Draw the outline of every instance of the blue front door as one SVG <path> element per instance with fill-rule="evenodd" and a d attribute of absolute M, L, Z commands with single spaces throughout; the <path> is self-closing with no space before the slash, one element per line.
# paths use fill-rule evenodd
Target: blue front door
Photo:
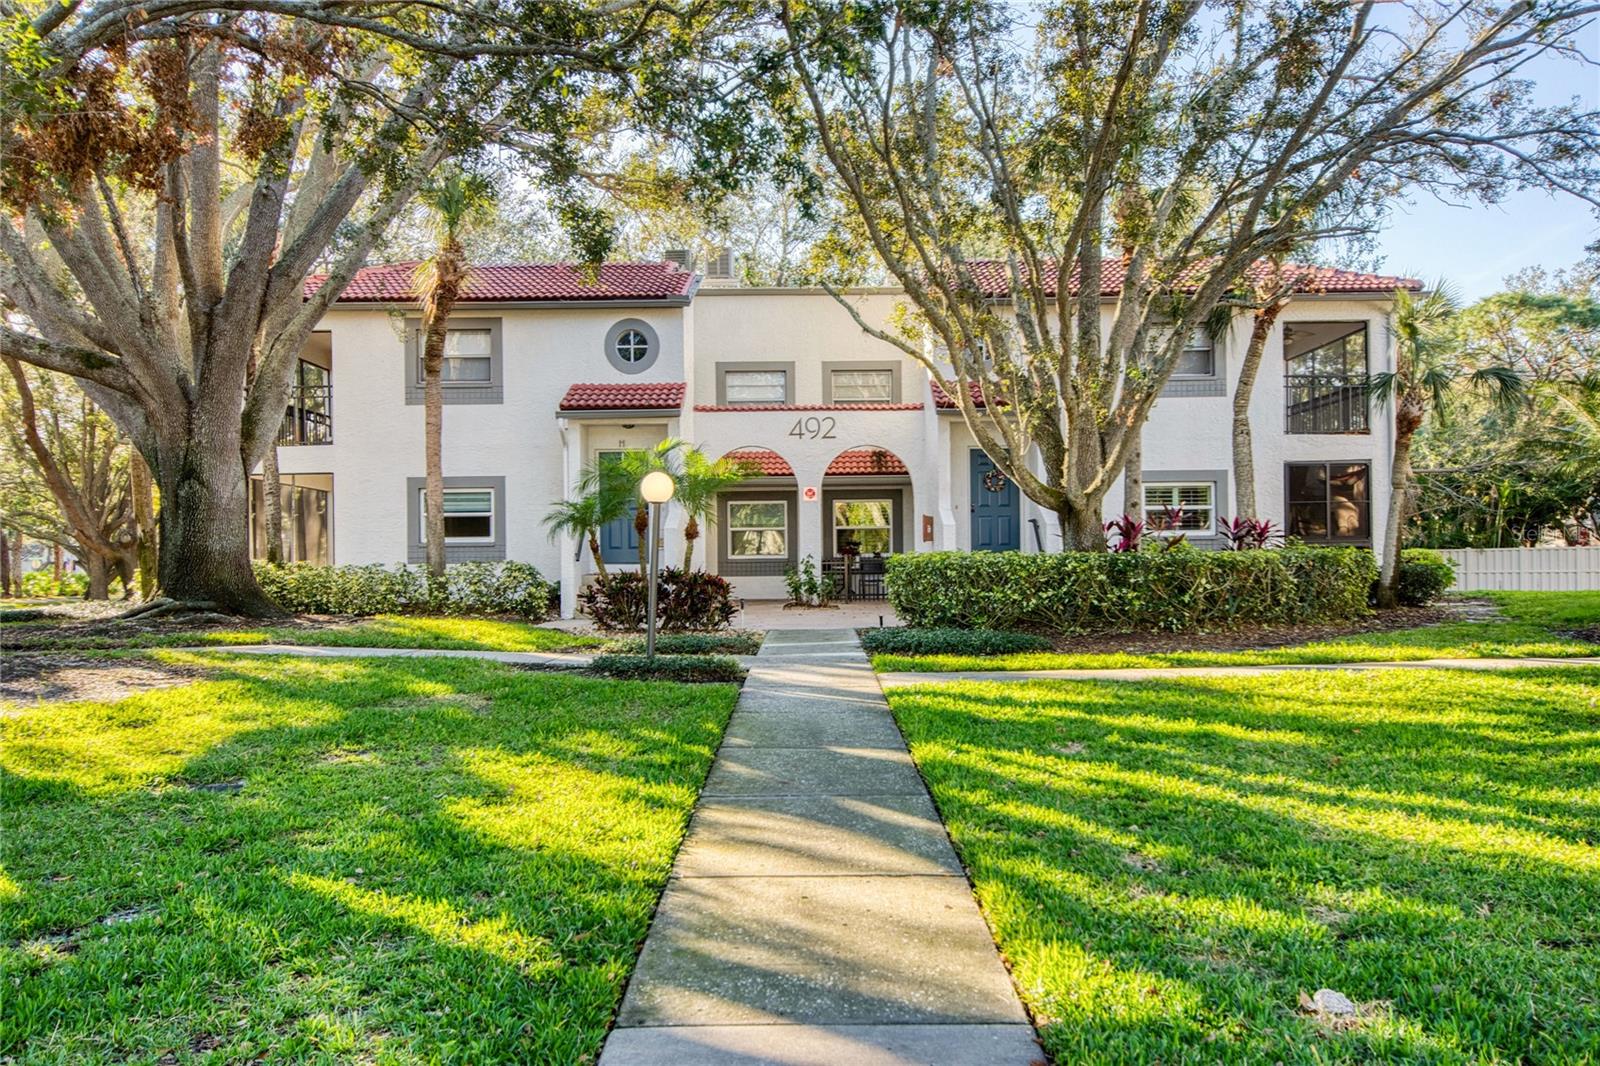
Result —
<path fill-rule="evenodd" d="M 638 563 L 639 540 L 635 525 L 635 512 L 630 510 L 625 514 L 603 525 L 599 533 L 602 560 L 608 564 Z M 602 464 L 622 458 L 622 451 L 599 452 L 597 458 Z"/>
<path fill-rule="evenodd" d="M 970 454 L 971 548 L 976 551 L 1012 551 L 1020 548 L 1020 497 L 1017 487 L 997 469 L 988 456 L 980 449 L 973 449 Z"/>

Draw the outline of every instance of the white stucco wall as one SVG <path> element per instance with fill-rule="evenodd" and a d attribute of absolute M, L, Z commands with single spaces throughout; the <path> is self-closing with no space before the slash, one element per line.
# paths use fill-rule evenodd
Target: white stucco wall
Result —
<path fill-rule="evenodd" d="M 684 316 L 680 308 L 609 307 L 566 309 L 498 308 L 478 305 L 463 306 L 460 317 L 502 319 L 504 403 L 446 404 L 443 425 L 443 462 L 445 477 L 506 477 L 505 557 L 535 564 L 550 577 L 560 573 L 560 547 L 550 540 L 541 522 L 548 505 L 564 493 L 562 437 L 557 424 L 557 406 L 569 386 L 578 382 L 684 380 Z M 424 475 L 423 407 L 405 403 L 406 352 L 400 317 L 380 308 L 330 311 L 320 326 L 332 336 L 334 444 L 281 448 L 280 463 L 284 473 L 313 472 L 333 474 L 333 551 L 336 564 L 397 563 L 407 559 L 407 479 Z M 606 331 L 622 318 L 640 318 L 655 328 L 662 350 L 653 365 L 637 375 L 623 375 L 610 366 L 603 353 Z"/>
<path fill-rule="evenodd" d="M 933 410 L 926 375 L 914 361 L 863 332 L 831 296 L 817 290 L 701 290 L 690 307 L 464 308 L 461 317 L 502 319 L 504 401 L 497 404 L 449 404 L 444 411 L 444 460 L 446 477 L 505 477 L 506 557 L 531 562 L 572 591 L 593 566 L 573 560 L 575 543 L 552 544 L 541 523 L 544 514 L 599 449 L 647 446 L 667 435 L 683 436 L 715 456 L 741 448 L 770 448 L 794 467 L 796 490 L 815 486 L 819 498 L 800 502 L 793 529 L 800 557 L 828 555 L 822 509 L 823 471 L 841 451 L 880 447 L 899 457 L 909 470 L 904 512 L 906 550 L 970 547 L 969 456 L 975 442 L 960 416 Z M 324 318 L 333 366 L 333 445 L 281 448 L 282 471 L 333 475 L 333 556 L 337 563 L 399 563 L 407 554 L 407 479 L 423 476 L 423 408 L 405 401 L 406 356 L 399 316 L 380 308 L 340 308 Z M 1370 368 L 1387 369 L 1392 359 L 1385 301 L 1305 298 L 1286 308 L 1269 342 L 1251 405 L 1260 516 L 1284 522 L 1284 463 L 1301 460 L 1360 461 L 1371 464 L 1373 543 L 1381 543 L 1390 461 L 1389 413 L 1374 406 L 1371 434 L 1296 436 L 1284 432 L 1283 325 L 1299 321 L 1367 321 Z M 1163 471 L 1228 471 L 1231 488 L 1231 397 L 1250 327 L 1242 315 L 1217 349 L 1226 369 L 1226 395 L 1161 399 L 1143 433 L 1146 480 L 1159 480 Z M 718 362 L 794 363 L 793 404 L 803 407 L 823 404 L 825 364 L 853 360 L 899 365 L 903 410 L 716 410 Z M 676 416 L 560 417 L 556 405 L 574 382 L 687 382 L 689 400 Z M 623 375 L 604 358 L 605 333 L 622 318 L 643 318 L 659 335 L 661 354 L 642 374 Z M 1058 547 L 1054 515 L 1024 501 L 1020 533 L 1023 550 Z M 902 298 L 892 293 L 863 290 L 850 297 L 868 323 L 887 326 Z M 752 599 L 782 596 L 781 577 L 735 579 L 740 594 Z M 667 562 L 682 559 L 681 512 L 668 511 Z M 695 558 L 703 566 L 718 530 L 708 522 Z M 1108 518 L 1123 511 L 1120 478 L 1104 502 Z M 922 538 L 922 516 L 932 517 L 933 541 Z M 1221 515 L 1234 514 L 1232 498 L 1218 501 Z"/>

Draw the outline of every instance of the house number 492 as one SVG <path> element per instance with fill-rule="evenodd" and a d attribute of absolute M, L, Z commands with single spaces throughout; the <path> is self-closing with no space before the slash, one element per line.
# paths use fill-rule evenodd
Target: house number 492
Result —
<path fill-rule="evenodd" d="M 790 436 L 803 439 L 833 439 L 836 435 L 834 431 L 836 423 L 833 417 L 813 417 L 796 420 L 788 434 Z"/>

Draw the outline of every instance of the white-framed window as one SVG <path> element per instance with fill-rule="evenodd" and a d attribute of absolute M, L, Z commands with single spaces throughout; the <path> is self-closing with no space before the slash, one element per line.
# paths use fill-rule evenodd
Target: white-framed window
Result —
<path fill-rule="evenodd" d="M 446 488 L 443 492 L 444 528 L 446 543 L 493 543 L 495 539 L 494 518 L 494 490 L 490 488 Z M 420 490 L 420 504 L 418 512 L 421 524 L 419 542 L 426 543 L 427 521 L 427 501 L 425 488 Z"/>
<path fill-rule="evenodd" d="M 1215 484 L 1211 482 L 1174 482 L 1170 483 L 1145 483 L 1144 488 L 1144 513 L 1146 521 L 1152 529 L 1162 533 L 1186 533 L 1209 535 L 1215 531 Z M 1181 516 L 1175 529 L 1161 528 L 1167 508 L 1181 509 Z"/>
<path fill-rule="evenodd" d="M 729 370 L 724 373 L 725 402 L 729 404 L 782 404 L 787 402 L 787 372 L 783 370 Z"/>
<path fill-rule="evenodd" d="M 1173 374 L 1173 378 L 1198 378 L 1215 376 L 1215 353 L 1213 340 L 1208 332 L 1202 328 L 1197 328 L 1191 333 L 1178 357 Z"/>
<path fill-rule="evenodd" d="M 788 506 L 785 500 L 730 500 L 728 504 L 728 553 L 730 558 L 755 559 L 788 558 L 787 536 Z"/>
<path fill-rule="evenodd" d="M 485 328 L 447 329 L 440 374 L 441 382 L 445 384 L 489 384 L 492 380 L 492 330 Z M 417 366 L 417 382 L 425 381 L 423 348 L 426 338 L 419 338 Z"/>
<path fill-rule="evenodd" d="M 855 403 L 894 402 L 894 371 L 890 369 L 832 369 L 830 373 L 830 396 L 834 403 Z"/>
<path fill-rule="evenodd" d="M 838 554 L 847 542 L 854 542 L 862 555 L 891 553 L 893 549 L 893 503 L 888 499 L 867 500 L 837 500 L 833 505 L 834 550 Z"/>
<path fill-rule="evenodd" d="M 614 342 L 614 350 L 618 359 L 625 364 L 634 365 L 642 362 L 649 358 L 651 349 L 650 339 L 640 329 L 628 328 L 619 333 Z"/>

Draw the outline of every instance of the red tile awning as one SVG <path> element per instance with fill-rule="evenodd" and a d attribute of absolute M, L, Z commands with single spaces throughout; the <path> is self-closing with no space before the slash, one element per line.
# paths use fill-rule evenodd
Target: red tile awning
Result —
<path fill-rule="evenodd" d="M 892 453 L 881 449 L 862 449 L 843 452 L 830 463 L 825 472 L 825 476 L 881 476 L 904 475 L 909 473 L 902 460 Z"/>
<path fill-rule="evenodd" d="M 745 449 L 730 452 L 724 457 L 730 460 L 742 462 L 756 469 L 759 476 L 770 477 L 794 477 L 794 472 L 789 463 L 776 453 L 769 450 L 759 449 Z"/>
<path fill-rule="evenodd" d="M 935 406 L 938 410 L 957 410 L 958 406 L 954 398 L 950 395 L 936 382 L 930 382 Z M 972 401 L 977 407 L 985 407 L 985 401 L 980 387 L 977 382 L 969 382 L 968 386 Z"/>
<path fill-rule="evenodd" d="M 563 397 L 559 406 L 560 411 L 601 411 L 676 410 L 682 407 L 687 385 L 683 382 L 662 382 L 658 383 L 581 383 L 572 385 Z"/>

